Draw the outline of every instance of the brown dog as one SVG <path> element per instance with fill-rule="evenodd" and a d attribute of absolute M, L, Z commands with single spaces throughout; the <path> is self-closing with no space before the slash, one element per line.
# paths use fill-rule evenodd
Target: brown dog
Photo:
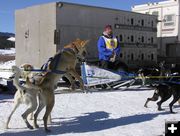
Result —
<path fill-rule="evenodd" d="M 34 115 L 34 127 L 38 128 L 37 121 L 38 114 L 39 114 L 42 109 L 46 106 L 46 110 L 43 118 L 44 122 L 45 131 L 47 132 L 51 131 L 47 128 L 47 119 L 51 112 L 53 108 L 54 104 L 54 86 L 57 82 L 64 74 L 67 76 L 75 77 L 79 82 L 80 80 L 81 88 L 84 89 L 83 82 L 81 78 L 77 72 L 76 73 L 75 67 L 77 62 L 77 58 L 79 55 L 84 53 L 86 48 L 85 47 L 88 42 L 89 41 L 85 41 L 78 39 L 66 46 L 65 47 L 62 51 L 57 53 L 52 59 L 48 67 L 48 71 L 47 73 L 43 75 L 41 82 L 37 85 L 42 91 L 40 94 L 40 99 L 41 99 L 37 110 L 35 114 Z M 27 82 L 27 84 L 32 84 L 28 82 Z"/>

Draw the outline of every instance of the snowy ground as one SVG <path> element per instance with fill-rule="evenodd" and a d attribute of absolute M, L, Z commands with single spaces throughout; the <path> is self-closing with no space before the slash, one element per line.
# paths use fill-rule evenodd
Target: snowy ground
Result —
<path fill-rule="evenodd" d="M 11 61 L 4 62 L 0 62 L 0 77 L 6 78 L 10 78 L 8 77 L 11 76 L 11 72 L 7 70 L 4 69 L 11 69 L 12 66 L 15 65 L 15 60 L 11 60 Z M 15 48 L 12 48 L 8 50 L 0 49 L 0 55 L 8 55 L 12 56 L 15 55 Z"/>
<path fill-rule="evenodd" d="M 52 132 L 48 135 L 75 136 L 153 136 L 164 135 L 165 127 L 165 121 L 176 120 L 174 121 L 180 120 L 180 107 L 176 104 L 174 110 L 178 112 L 178 114 L 169 114 L 169 110 L 168 105 L 171 99 L 162 105 L 164 109 L 165 107 L 165 111 L 157 112 L 157 107 L 155 102 L 149 102 L 149 108 L 144 108 L 143 106 L 146 100 L 146 98 L 152 96 L 153 91 L 146 88 L 141 88 L 133 87 L 125 91 L 120 90 L 115 92 L 108 92 L 104 91 L 98 92 L 94 92 L 86 94 L 81 93 L 61 94 L 57 90 L 55 97 L 56 99 L 54 108 L 52 114 L 52 120 L 53 122 L 50 126 Z M 43 123 L 42 118 L 44 111 L 40 114 L 38 122 L 40 125 L 40 129 L 36 129 L 32 130 L 27 129 L 20 115 L 25 111 L 26 105 L 21 105 L 14 114 L 11 121 L 9 125 L 11 127 L 8 130 L 4 129 L 5 122 L 13 107 L 13 95 L 4 95 L 0 94 L 0 135 L 5 136 L 42 136 L 46 135 L 43 129 Z M 10 61 L 5 63 L 0 63 L 0 69 L 9 69 L 13 65 L 15 65 L 15 61 Z M 0 77 L 8 78 L 12 74 L 9 72 L 4 72 L 0 71 Z M 14 54 L 10 51 L 1 51 L 0 49 L 0 54 Z"/>
<path fill-rule="evenodd" d="M 12 74 L 11 70 L 10 70 L 13 65 L 15 65 L 15 60 L 11 60 L 13 61 L 9 61 L 4 63 L 0 63 L 0 84 L 8 85 L 7 84 L 7 80 L 5 79 L 9 79 L 8 78 L 13 75 Z"/>
<path fill-rule="evenodd" d="M 180 120 L 180 107 L 176 104 L 174 110 L 178 112 L 178 114 L 169 114 L 169 110 L 168 105 L 170 100 L 163 104 L 164 111 L 159 112 L 155 103 L 150 101 L 148 109 L 143 107 L 145 101 L 147 97 L 152 96 L 153 91 L 146 88 L 138 88 L 134 87 L 130 89 L 125 91 L 107 92 L 104 91 L 100 92 L 96 92 L 85 94 L 81 93 L 63 94 L 56 93 L 55 97 L 56 101 L 52 114 L 53 122 L 50 126 L 52 132 L 48 135 L 75 136 L 152 136 L 163 135 L 165 130 L 165 120 Z M 21 117 L 22 112 L 23 113 L 25 106 L 21 105 L 15 113 L 10 123 L 10 129 L 6 130 L 4 129 L 4 125 L 9 114 L 13 107 L 12 96 L 6 95 L 0 95 L 0 135 L 7 136 L 41 136 L 45 135 L 43 128 L 42 116 L 44 112 L 44 110 L 40 115 L 38 123 L 40 124 L 40 129 L 36 129 L 32 130 L 27 129 Z"/>

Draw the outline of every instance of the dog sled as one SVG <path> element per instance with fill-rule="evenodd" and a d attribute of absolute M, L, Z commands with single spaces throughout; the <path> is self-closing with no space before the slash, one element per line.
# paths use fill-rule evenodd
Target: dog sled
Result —
<path fill-rule="evenodd" d="M 1 77 L 0 78 L 0 93 L 5 93 L 14 94 L 16 91 L 16 89 L 14 85 L 13 84 L 12 80 Z"/>
<path fill-rule="evenodd" d="M 137 75 L 138 74 L 133 73 L 129 73 L 125 71 L 114 71 L 107 69 L 103 69 L 96 66 L 89 65 L 85 62 L 83 62 L 81 66 L 81 74 L 84 84 L 85 87 L 88 88 L 105 89 L 119 89 L 121 87 L 127 87 L 127 88 L 135 83 L 136 80 L 138 80 Z"/>

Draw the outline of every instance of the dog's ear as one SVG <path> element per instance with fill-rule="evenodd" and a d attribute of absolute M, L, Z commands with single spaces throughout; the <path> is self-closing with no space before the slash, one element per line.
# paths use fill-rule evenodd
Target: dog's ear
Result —
<path fill-rule="evenodd" d="M 87 44 L 87 42 L 88 44 L 90 40 L 85 40 L 81 42 L 82 47 L 83 46 L 86 46 Z"/>
<path fill-rule="evenodd" d="M 76 42 L 80 42 L 81 41 L 78 37 L 75 41 Z"/>

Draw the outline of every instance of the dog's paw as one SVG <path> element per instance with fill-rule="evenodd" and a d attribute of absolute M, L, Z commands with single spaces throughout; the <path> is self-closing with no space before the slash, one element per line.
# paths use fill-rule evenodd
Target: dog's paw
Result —
<path fill-rule="evenodd" d="M 172 112 L 169 113 L 173 114 L 177 114 L 177 112 L 170 111 Z"/>
<path fill-rule="evenodd" d="M 164 111 L 166 109 L 158 108 L 158 111 Z"/>
<path fill-rule="evenodd" d="M 148 108 L 148 106 L 143 106 L 146 108 Z"/>
<path fill-rule="evenodd" d="M 37 125 L 34 125 L 34 128 L 39 128 L 39 125 L 35 124 Z"/>
<path fill-rule="evenodd" d="M 45 129 L 46 134 L 47 133 L 50 133 L 52 131 L 49 129 Z"/>
<path fill-rule="evenodd" d="M 27 127 L 30 129 L 35 129 L 30 125 Z"/>
<path fill-rule="evenodd" d="M 147 108 L 149 107 L 145 104 L 144 107 Z"/>

